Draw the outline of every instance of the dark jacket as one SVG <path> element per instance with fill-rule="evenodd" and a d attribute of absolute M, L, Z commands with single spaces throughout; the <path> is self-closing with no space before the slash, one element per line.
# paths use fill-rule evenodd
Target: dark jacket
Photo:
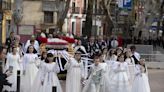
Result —
<path fill-rule="evenodd" d="M 2 68 L 2 61 L 0 61 L 0 92 L 2 92 L 3 86 L 4 85 L 10 85 L 10 83 L 6 80 L 7 76 L 7 75 L 2 72 L 3 71 Z"/>

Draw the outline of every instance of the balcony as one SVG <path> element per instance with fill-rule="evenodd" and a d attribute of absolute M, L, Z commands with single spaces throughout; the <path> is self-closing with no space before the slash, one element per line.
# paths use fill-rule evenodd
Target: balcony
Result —
<path fill-rule="evenodd" d="M 104 15 L 105 13 L 105 11 L 101 9 L 96 9 L 93 11 L 93 15 Z"/>
<path fill-rule="evenodd" d="M 11 0 L 2 0 L 2 10 L 11 10 L 12 3 Z"/>
<path fill-rule="evenodd" d="M 71 13 L 76 14 L 80 14 L 80 7 L 72 7 L 71 9 Z"/>
<path fill-rule="evenodd" d="M 45 11 L 50 11 L 57 12 L 63 9 L 65 3 L 63 2 L 54 1 L 50 1 L 46 0 L 48 1 L 44 0 L 42 2 L 43 6 L 42 4 L 42 10 Z"/>

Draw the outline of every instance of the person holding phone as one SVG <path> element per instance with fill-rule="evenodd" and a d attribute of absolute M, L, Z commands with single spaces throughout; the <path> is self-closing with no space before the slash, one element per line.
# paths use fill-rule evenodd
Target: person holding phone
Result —
<path fill-rule="evenodd" d="M 11 84 L 12 82 L 12 86 L 11 87 L 7 86 L 4 86 L 4 90 L 9 91 L 14 91 L 15 92 L 17 88 L 17 71 L 20 70 L 20 56 L 17 52 L 17 48 L 16 47 L 12 47 L 12 53 L 10 54 L 8 54 L 5 67 L 5 70 L 10 72 L 11 73 L 11 77 L 10 75 L 7 79 Z"/>
<path fill-rule="evenodd" d="M 11 86 L 13 85 L 7 81 L 6 78 L 11 75 L 11 73 L 7 71 L 8 72 L 3 73 L 3 64 L 5 60 L 6 56 L 6 50 L 8 49 L 3 48 L 5 47 L 0 46 L 0 92 L 2 92 L 3 87 L 4 85 Z"/>

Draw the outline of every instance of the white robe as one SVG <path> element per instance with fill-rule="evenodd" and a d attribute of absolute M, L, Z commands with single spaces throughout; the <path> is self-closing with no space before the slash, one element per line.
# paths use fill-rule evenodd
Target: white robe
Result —
<path fill-rule="evenodd" d="M 84 50 L 82 51 L 86 54 L 87 53 L 85 47 L 81 45 L 82 46 L 75 46 L 74 50 L 75 52 L 79 49 Z"/>
<path fill-rule="evenodd" d="M 38 63 L 38 58 L 37 54 L 25 54 L 23 58 L 23 71 L 25 71 L 25 73 L 22 77 L 21 88 L 22 92 L 31 92 L 33 83 L 35 78 L 38 71 L 38 67 L 37 66 L 39 62 Z"/>
<path fill-rule="evenodd" d="M 114 73 L 111 78 L 110 82 L 110 86 L 108 87 L 111 87 L 111 92 L 130 92 L 130 81 L 129 83 L 130 76 L 128 68 L 128 64 L 125 62 L 120 63 L 122 62 L 115 62 L 112 67 L 114 72 Z"/>
<path fill-rule="evenodd" d="M 105 64 L 100 63 L 98 66 L 96 66 L 93 64 L 91 68 L 91 73 L 88 80 L 87 81 L 85 87 L 84 87 L 82 92 L 110 92 L 109 86 L 109 82 L 107 76 L 106 75 L 106 71 L 103 69 L 107 68 Z"/>
<path fill-rule="evenodd" d="M 126 60 L 125 58 L 125 62 L 129 63 L 128 64 L 130 76 L 130 82 L 131 86 L 130 86 L 131 88 L 134 81 L 135 73 L 135 63 L 133 58 L 127 58 Z"/>
<path fill-rule="evenodd" d="M 39 47 L 40 49 L 39 44 L 39 43 L 36 39 L 34 42 L 34 48 L 35 48 L 38 53 L 39 51 Z M 31 44 L 30 45 L 30 40 L 28 40 L 25 45 L 25 52 L 26 52 L 28 48 Z"/>
<path fill-rule="evenodd" d="M 5 70 L 9 69 L 10 65 L 11 66 L 13 67 L 12 74 L 12 75 L 7 78 L 8 82 L 11 83 L 12 83 L 12 87 L 6 86 L 4 86 L 4 90 L 11 91 L 16 91 L 17 87 L 17 71 L 20 70 L 20 58 L 19 54 L 14 55 L 12 54 L 8 54 L 6 63 Z"/>
<path fill-rule="evenodd" d="M 136 65 L 135 70 L 135 79 L 133 83 L 132 90 L 131 92 L 150 92 L 150 87 L 148 77 L 144 72 L 145 69 L 140 65 Z"/>
<path fill-rule="evenodd" d="M 39 68 L 39 69 L 33 83 L 32 90 L 32 92 L 41 92 L 38 90 L 40 90 L 42 86 L 41 83 L 42 74 L 44 63 L 45 65 L 45 61 L 43 60 L 39 60 L 39 62 L 40 62 L 38 66 Z"/>
<path fill-rule="evenodd" d="M 81 92 L 82 88 L 82 77 L 84 80 L 84 64 L 83 63 L 85 62 L 81 61 L 79 64 L 78 61 L 73 58 L 71 58 L 71 60 L 66 63 L 65 68 L 66 70 L 67 68 L 67 72 L 66 85 L 66 92 Z"/>
<path fill-rule="evenodd" d="M 108 77 L 110 80 L 113 75 L 114 73 L 113 67 L 112 69 L 114 63 L 116 62 L 117 56 L 112 56 L 116 58 L 112 58 L 108 60 L 105 60 L 106 64 L 107 62 L 108 68 Z"/>
<path fill-rule="evenodd" d="M 57 92 L 63 92 L 61 86 L 60 82 L 57 76 L 57 73 L 61 72 L 60 71 L 60 69 L 57 63 L 53 62 L 51 63 L 44 63 L 42 67 L 41 80 L 42 82 L 43 80 L 43 85 L 40 86 L 42 87 L 39 87 L 37 92 L 52 92 L 52 87 L 56 87 L 55 86 L 57 87 Z"/>
<path fill-rule="evenodd" d="M 108 57 L 108 60 L 113 61 L 117 61 L 117 56 L 115 55 L 110 56 L 112 57 Z"/>

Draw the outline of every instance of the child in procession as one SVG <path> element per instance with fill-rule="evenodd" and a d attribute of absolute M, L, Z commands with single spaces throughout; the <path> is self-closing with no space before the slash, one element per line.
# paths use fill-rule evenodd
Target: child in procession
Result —
<path fill-rule="evenodd" d="M 82 88 L 82 83 L 84 79 L 84 63 L 81 59 L 81 53 L 80 51 L 76 51 L 74 57 L 75 58 L 72 58 L 66 63 L 65 68 L 67 71 L 66 86 L 66 92 L 81 92 Z"/>
<path fill-rule="evenodd" d="M 47 56 L 47 57 L 44 64 L 43 65 L 41 71 L 42 69 L 41 78 L 41 85 L 42 85 L 37 92 L 52 92 L 52 87 L 56 87 L 56 89 L 57 91 L 55 92 L 63 92 L 61 86 L 60 82 L 57 76 L 57 73 L 61 72 L 60 71 L 60 70 L 59 66 L 57 62 L 54 62 L 54 55 L 52 53 L 48 53 Z"/>
<path fill-rule="evenodd" d="M 135 77 L 132 87 L 132 92 L 150 92 L 150 87 L 148 77 L 146 73 L 148 72 L 147 69 L 147 68 L 144 62 L 146 60 L 142 59 L 137 63 L 139 64 L 136 64 L 135 69 Z"/>
<path fill-rule="evenodd" d="M 22 83 L 22 87 L 21 88 L 22 92 L 31 92 L 32 90 L 32 86 L 35 78 L 38 71 L 38 62 L 39 64 L 38 59 L 38 55 L 34 53 L 34 48 L 31 44 L 28 48 L 27 52 L 23 57 L 23 70 Z"/>
<path fill-rule="evenodd" d="M 38 67 L 39 69 L 34 81 L 32 88 L 32 92 L 39 92 L 41 85 L 42 87 L 41 82 L 41 77 L 42 79 L 41 75 L 43 70 L 43 66 L 45 63 L 45 61 L 47 57 L 47 52 L 44 51 L 40 57 L 39 58 L 39 63 Z"/>
<path fill-rule="evenodd" d="M 101 60 L 101 56 L 102 55 L 98 54 L 94 56 L 94 63 L 91 67 L 91 72 L 88 80 L 87 81 L 85 86 L 82 92 L 110 92 L 110 91 L 107 86 L 110 86 L 108 85 L 107 84 L 107 80 L 105 78 L 107 77 L 103 77 L 106 75 L 104 68 L 104 65 L 102 65 Z"/>
<path fill-rule="evenodd" d="M 123 53 L 120 53 L 118 56 L 118 60 L 112 65 L 112 69 L 114 73 L 111 77 L 110 82 L 111 92 L 130 92 L 130 83 L 129 79 L 130 81 L 130 76 L 129 72 L 128 65 L 125 61 L 124 58 L 125 60 L 124 56 L 125 57 Z"/>

